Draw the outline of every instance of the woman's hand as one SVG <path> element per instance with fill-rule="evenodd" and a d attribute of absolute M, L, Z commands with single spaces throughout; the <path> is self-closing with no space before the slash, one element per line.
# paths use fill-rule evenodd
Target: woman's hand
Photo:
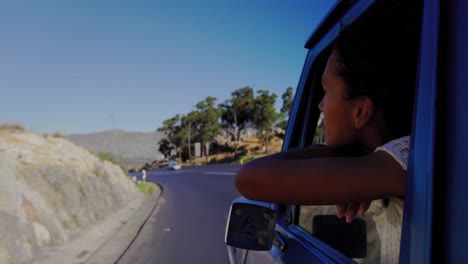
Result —
<path fill-rule="evenodd" d="M 371 201 L 364 201 L 360 202 L 356 202 L 347 204 L 340 204 L 336 205 L 337 211 L 337 215 L 340 219 L 345 216 L 346 216 L 346 221 L 347 223 L 351 223 L 354 218 L 355 218 L 358 214 L 361 218 L 367 210 L 368 210 L 371 203 Z"/>

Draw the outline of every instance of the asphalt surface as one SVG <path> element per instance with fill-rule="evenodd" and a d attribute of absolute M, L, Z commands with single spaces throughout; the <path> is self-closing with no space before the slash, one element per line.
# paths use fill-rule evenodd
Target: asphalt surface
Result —
<path fill-rule="evenodd" d="M 122 264 L 129 263 L 221 263 L 228 263 L 226 247 L 224 240 L 225 227 L 231 201 L 240 195 L 235 188 L 233 178 L 240 165 L 209 165 L 205 166 L 184 167 L 177 171 L 170 171 L 166 169 L 153 170 L 147 171 L 147 181 L 157 182 L 163 189 L 156 205 L 133 241 L 116 263 Z"/>

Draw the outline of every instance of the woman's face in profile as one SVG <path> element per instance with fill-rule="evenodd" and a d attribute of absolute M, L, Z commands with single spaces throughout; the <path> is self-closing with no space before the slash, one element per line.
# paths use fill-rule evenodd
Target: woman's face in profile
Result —
<path fill-rule="evenodd" d="M 338 55 L 336 51 L 333 51 L 328 60 L 326 67 L 322 76 L 322 84 L 324 92 L 324 96 L 319 104 L 319 108 L 323 115 L 324 130 L 326 145 L 333 148 L 355 143 L 357 130 L 355 129 L 354 122 L 353 113 L 355 110 L 353 99 L 345 99 L 346 90 L 346 86 L 344 81 L 341 77 L 337 75 Z"/>

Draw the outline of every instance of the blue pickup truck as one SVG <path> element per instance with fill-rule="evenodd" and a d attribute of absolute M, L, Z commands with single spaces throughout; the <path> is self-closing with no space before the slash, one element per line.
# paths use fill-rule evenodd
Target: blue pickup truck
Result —
<path fill-rule="evenodd" d="M 406 189 L 404 200 L 402 227 L 400 245 L 391 249 L 399 255 L 399 263 L 468 263 L 468 248 L 463 241 L 468 237 L 468 225 L 464 225 L 468 215 L 468 1 L 462 0 L 345 0 L 337 2 L 308 39 L 305 46 L 308 50 L 301 76 L 296 90 L 295 99 L 283 145 L 283 151 L 307 146 L 317 140 L 316 130 L 320 114 L 317 106 L 322 96 L 319 74 L 323 66 L 325 57 L 342 26 L 358 20 L 362 23 L 372 23 L 377 19 L 388 19 L 389 23 L 397 21 L 408 23 L 408 28 L 415 29 L 410 37 L 417 46 L 417 62 L 414 72 L 415 86 L 410 149 Z M 226 242 L 231 263 L 377 263 L 384 262 L 379 252 L 385 238 L 377 239 L 367 232 L 372 223 L 365 218 L 343 227 L 335 218 L 330 217 L 330 208 L 320 207 L 312 208 L 317 212 L 322 212 L 323 217 L 311 219 L 306 217 L 309 207 L 298 205 L 268 204 L 239 198 L 232 203 L 226 230 Z"/>

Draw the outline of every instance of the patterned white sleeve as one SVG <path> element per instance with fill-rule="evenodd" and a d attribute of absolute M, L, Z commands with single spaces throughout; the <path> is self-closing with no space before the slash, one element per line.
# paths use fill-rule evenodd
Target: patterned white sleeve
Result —
<path fill-rule="evenodd" d="M 377 147 L 375 151 L 375 152 L 380 151 L 384 151 L 391 155 L 402 167 L 405 171 L 407 170 L 408 158 L 410 140 L 410 136 L 406 136 L 401 138 L 395 139 L 389 142 L 382 146 Z"/>

